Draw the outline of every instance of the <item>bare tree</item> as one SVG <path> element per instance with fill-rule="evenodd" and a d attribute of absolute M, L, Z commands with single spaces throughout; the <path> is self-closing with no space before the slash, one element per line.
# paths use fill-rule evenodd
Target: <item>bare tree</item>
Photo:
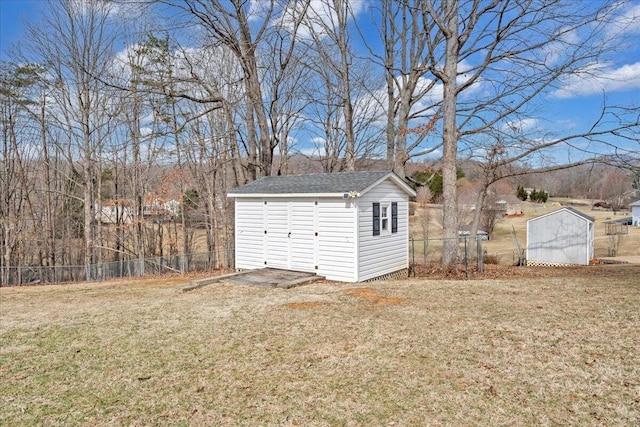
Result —
<path fill-rule="evenodd" d="M 455 174 L 459 150 L 475 145 L 476 136 L 493 132 L 534 114 L 537 103 L 567 76 L 588 72 L 592 63 L 602 57 L 611 46 L 604 30 L 615 13 L 613 2 L 588 11 L 576 2 L 527 0 L 523 2 L 507 0 L 488 2 L 454 0 L 436 2 L 426 1 L 420 2 L 425 31 L 430 34 L 428 72 L 441 83 L 442 95 L 443 159 L 442 164 L 445 213 L 443 263 L 448 264 L 455 262 L 457 247 L 457 220 L 455 212 L 457 194 Z M 612 128 L 627 130 L 626 138 L 633 139 L 630 129 L 638 126 L 638 113 L 616 109 L 618 116 L 610 115 L 619 124 L 607 129 L 613 134 Z M 551 142 L 545 141 L 529 149 L 539 153 L 562 142 L 577 140 L 575 135 L 571 138 L 556 138 Z M 600 135 L 607 130 L 597 128 L 597 123 L 582 134 L 586 139 L 593 134 Z M 516 160 L 524 155 L 521 151 L 518 155 L 508 154 Z M 625 126 L 620 115 L 629 115 Z M 493 146 L 487 146 L 486 151 L 491 151 Z M 603 115 L 614 111 L 607 109 Z"/>
<path fill-rule="evenodd" d="M 30 47 L 37 61 L 47 65 L 47 70 L 59 84 L 53 94 L 62 119 L 60 123 L 72 144 L 67 151 L 71 165 L 78 156 L 81 172 L 77 175 L 81 179 L 83 207 L 83 238 L 84 262 L 87 266 L 96 261 L 96 243 L 95 210 L 98 155 L 104 134 L 101 129 L 109 120 L 104 108 L 109 105 L 109 98 L 104 90 L 104 86 L 98 77 L 106 75 L 109 67 L 115 35 L 109 26 L 109 17 L 112 10 L 112 4 L 95 0 L 82 1 L 65 0 L 49 4 L 50 8 L 40 24 L 30 26 Z M 86 270 L 87 278 L 91 278 L 91 272 Z"/>
<path fill-rule="evenodd" d="M 600 198 L 607 201 L 613 211 L 617 211 L 623 208 L 629 201 L 627 195 L 632 188 L 632 183 L 629 176 L 618 169 L 614 169 L 606 174 L 603 179 L 601 189 Z"/>
<path fill-rule="evenodd" d="M 436 89 L 436 79 L 429 79 L 429 49 L 440 42 L 441 35 L 436 33 L 433 40 L 429 38 L 436 23 L 432 22 L 426 26 L 420 5 L 423 0 L 414 0 L 403 2 L 385 0 L 380 3 L 380 11 L 382 20 L 381 36 L 384 43 L 384 54 L 380 55 L 373 49 L 372 53 L 383 66 L 385 71 L 387 105 L 385 107 L 387 116 L 386 131 L 386 155 L 387 167 L 400 176 L 405 177 L 405 165 L 413 157 L 429 154 L 441 147 L 441 143 L 436 142 L 425 148 L 424 143 L 433 130 L 433 126 L 438 118 L 441 99 L 431 95 Z"/>
<path fill-rule="evenodd" d="M 272 134 L 269 124 L 269 109 L 265 104 L 261 67 L 258 57 L 261 45 L 268 37 L 268 33 L 274 29 L 272 20 L 279 15 L 282 20 L 284 16 L 291 19 L 293 35 L 289 37 L 290 42 L 280 54 L 280 72 L 286 74 L 288 66 L 295 44 L 297 28 L 306 8 L 306 2 L 289 9 L 287 14 L 283 16 L 284 10 L 275 0 L 254 3 L 241 0 L 224 1 L 220 0 L 187 0 L 183 1 L 157 0 L 182 12 L 184 17 L 192 23 L 200 27 L 206 35 L 209 44 L 216 46 L 221 45 L 233 52 L 242 70 L 242 80 L 245 86 L 246 106 L 245 118 L 248 159 L 248 176 L 252 180 L 259 176 L 269 176 L 272 172 L 273 155 L 278 143 Z M 277 78 L 273 81 L 281 81 Z"/>
<path fill-rule="evenodd" d="M 328 98 L 327 112 L 330 118 L 335 107 L 339 124 L 334 123 L 328 118 L 330 125 L 326 127 L 327 141 L 334 140 L 338 135 L 331 137 L 333 131 L 339 129 L 344 136 L 344 146 L 340 147 L 334 141 L 331 155 L 335 158 L 344 152 L 344 170 L 355 171 L 356 149 L 356 144 L 354 110 L 352 65 L 355 59 L 350 40 L 349 21 L 353 19 L 353 13 L 349 2 L 345 0 L 325 0 L 315 3 L 309 7 L 302 22 L 303 26 L 309 33 L 308 41 L 305 45 L 309 52 L 314 52 L 314 63 L 307 60 L 307 64 L 322 78 L 318 79 L 325 87 L 321 92 L 326 94 Z"/>
<path fill-rule="evenodd" d="M 19 253 L 24 242 L 19 239 L 20 235 L 29 234 L 29 223 L 22 218 L 28 218 L 28 210 L 26 198 L 31 189 L 28 185 L 23 164 L 23 153 L 18 144 L 18 134 L 19 118 L 21 111 L 20 103 L 25 99 L 23 94 L 24 78 L 18 67 L 12 64 L 3 63 L 0 72 L 0 128 L 2 132 L 2 150 L 1 154 L 2 168 L 0 172 L 0 218 L 2 218 L 0 225 L 0 247 L 2 251 L 0 265 L 4 268 L 0 284 L 9 283 L 9 267 L 20 264 Z"/>
<path fill-rule="evenodd" d="M 354 98 L 347 126 L 344 109 L 345 96 L 342 90 L 343 83 L 333 67 L 326 67 L 327 60 L 321 56 L 312 54 L 305 57 L 305 64 L 312 70 L 313 76 L 305 86 L 305 95 L 309 101 L 304 111 L 306 119 L 304 129 L 317 137 L 318 143 L 314 144 L 313 156 L 317 157 L 325 172 L 334 172 L 343 171 L 356 166 L 356 160 L 360 160 L 359 167 L 362 167 L 362 160 L 377 157 L 383 130 L 379 125 L 380 109 L 370 89 L 375 85 L 375 77 L 371 77 L 371 73 L 367 64 L 355 57 L 349 64 L 349 84 Z M 349 166 L 351 156 L 347 154 L 349 142 L 348 132 L 353 133 L 353 165 Z M 347 131 L 344 127 L 349 127 L 352 131 Z"/>

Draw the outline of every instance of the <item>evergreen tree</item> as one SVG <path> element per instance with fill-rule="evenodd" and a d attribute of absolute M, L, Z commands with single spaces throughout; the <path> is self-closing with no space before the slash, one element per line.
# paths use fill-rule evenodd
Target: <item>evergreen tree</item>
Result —
<path fill-rule="evenodd" d="M 528 195 L 524 187 L 520 184 L 519 184 L 517 188 L 516 194 L 519 200 L 526 201 L 528 197 Z"/>

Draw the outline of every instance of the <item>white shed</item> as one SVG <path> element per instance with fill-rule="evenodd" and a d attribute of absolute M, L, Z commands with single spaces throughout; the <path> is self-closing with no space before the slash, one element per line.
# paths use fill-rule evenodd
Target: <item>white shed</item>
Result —
<path fill-rule="evenodd" d="M 630 204 L 631 211 L 632 217 L 632 225 L 640 227 L 640 200 L 639 200 Z"/>
<path fill-rule="evenodd" d="M 265 177 L 229 192 L 227 196 L 235 198 L 235 260 L 237 269 L 275 268 L 316 273 L 331 280 L 357 282 L 393 275 L 406 275 L 409 261 L 408 250 L 408 198 L 416 195 L 412 188 L 394 173 L 387 171 L 364 171 L 344 173 L 296 175 Z"/>
<path fill-rule="evenodd" d="M 566 207 L 526 221 L 527 223 L 527 265 L 550 265 L 554 266 L 567 265 L 588 265 L 594 257 L 594 225 L 595 219 L 571 207 Z"/>

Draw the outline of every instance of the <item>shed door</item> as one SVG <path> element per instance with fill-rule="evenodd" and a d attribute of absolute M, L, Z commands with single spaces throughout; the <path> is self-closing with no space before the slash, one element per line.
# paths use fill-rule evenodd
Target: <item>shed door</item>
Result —
<path fill-rule="evenodd" d="M 292 201 L 290 211 L 290 269 L 296 271 L 315 272 L 316 258 L 316 242 L 317 238 L 316 234 L 317 228 L 316 218 L 317 202 L 306 200 L 304 201 Z"/>
<path fill-rule="evenodd" d="M 288 269 L 290 261 L 289 228 L 289 202 L 283 201 L 274 201 L 268 200 L 265 206 L 265 219 L 266 231 L 265 245 L 266 267 Z"/>
<path fill-rule="evenodd" d="M 316 202 L 308 199 L 303 201 L 267 201 L 265 208 L 266 237 L 265 242 L 266 267 L 278 268 L 309 272 L 314 272 L 316 263 L 316 213 L 317 207 Z"/>

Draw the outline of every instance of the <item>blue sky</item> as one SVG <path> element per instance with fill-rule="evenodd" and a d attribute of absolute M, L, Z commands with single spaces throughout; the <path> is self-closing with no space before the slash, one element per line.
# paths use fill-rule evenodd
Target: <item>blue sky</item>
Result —
<path fill-rule="evenodd" d="M 518 124 L 523 127 L 527 126 L 535 132 L 536 127 L 540 128 L 541 133 L 554 128 L 558 129 L 583 128 L 595 119 L 605 98 L 608 104 L 622 104 L 640 107 L 640 43 L 633 42 L 634 38 L 640 41 L 640 0 L 622 2 L 621 16 L 626 19 L 625 33 L 628 44 L 621 44 L 618 50 L 609 55 L 606 63 L 599 64 L 588 77 L 565 82 L 564 86 L 555 92 L 547 96 L 542 107 L 544 111 L 537 120 L 524 120 Z M 0 0 L 0 58 L 5 59 L 7 51 L 12 45 L 20 42 L 24 35 L 24 21 L 37 19 L 38 12 L 47 6 L 45 0 Z M 367 13 L 367 1 L 353 0 L 363 18 Z"/>
<path fill-rule="evenodd" d="M 24 20 L 28 18 L 32 18 L 36 16 L 38 10 L 45 6 L 45 0 L 0 0 L 0 54 L 4 59 L 7 48 L 14 43 L 18 43 L 23 36 L 24 26 Z"/>

